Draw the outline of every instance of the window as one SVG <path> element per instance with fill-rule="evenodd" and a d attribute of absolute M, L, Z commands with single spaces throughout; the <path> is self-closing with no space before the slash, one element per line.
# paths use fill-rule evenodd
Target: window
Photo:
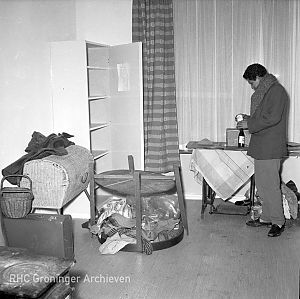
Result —
<path fill-rule="evenodd" d="M 255 0 L 251 1 L 243 0 L 173 0 L 174 15 L 176 89 L 179 133 L 179 144 L 184 144 L 191 140 L 199 140 L 206 138 L 215 141 L 225 141 L 226 129 L 235 126 L 234 116 L 239 113 L 249 113 L 252 90 L 247 82 L 242 76 L 247 66 L 256 62 L 264 65 L 270 73 L 276 76 L 286 89 L 290 97 L 289 130 L 289 140 L 300 142 L 300 116 L 300 80 L 300 2 L 296 0 Z"/>

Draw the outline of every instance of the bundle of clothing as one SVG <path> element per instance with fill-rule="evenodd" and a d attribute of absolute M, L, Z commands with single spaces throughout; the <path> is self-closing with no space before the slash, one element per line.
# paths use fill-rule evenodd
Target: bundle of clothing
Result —
<path fill-rule="evenodd" d="M 39 132 L 33 131 L 32 138 L 25 150 L 26 154 L 21 157 L 17 160 L 6 167 L 2 171 L 2 176 L 15 175 L 21 175 L 23 172 L 24 164 L 28 161 L 36 159 L 41 159 L 50 155 L 58 155 L 60 156 L 68 154 L 66 148 L 71 145 L 76 144 L 68 139 L 74 136 L 64 132 L 57 135 L 53 133 L 48 136 L 45 136 Z M 10 183 L 14 185 L 18 185 L 19 181 L 18 177 L 8 177 L 7 179 Z"/>
<path fill-rule="evenodd" d="M 296 184 L 291 180 L 285 184 L 284 182 L 281 182 L 281 188 L 283 205 L 284 213 L 286 219 L 297 219 L 298 215 L 298 207 L 299 209 L 298 201 L 300 204 L 300 194 L 298 191 Z M 245 199 L 242 201 L 237 201 L 236 200 L 235 205 L 244 206 L 250 206 L 251 204 L 250 193 L 250 189 L 248 189 L 245 194 Z M 258 192 L 256 191 L 254 198 L 254 206 L 262 206 L 263 202 L 263 201 L 259 196 Z M 260 214 L 262 210 L 260 209 Z"/>
<path fill-rule="evenodd" d="M 136 212 L 135 205 L 129 204 L 125 198 L 118 198 L 112 196 L 98 208 L 97 223 L 90 228 L 91 233 L 97 235 L 101 244 L 99 250 L 101 254 L 114 254 L 123 248 L 128 244 L 136 244 Z M 178 198 L 174 195 L 167 195 L 144 197 L 142 199 L 142 251 L 149 256 L 153 250 L 153 242 L 158 242 L 171 239 L 179 235 L 183 231 L 178 203 Z"/>

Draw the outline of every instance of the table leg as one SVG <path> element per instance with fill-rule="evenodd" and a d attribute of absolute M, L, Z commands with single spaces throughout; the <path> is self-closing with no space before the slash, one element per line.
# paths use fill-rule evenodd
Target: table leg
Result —
<path fill-rule="evenodd" d="M 206 208 L 207 204 L 207 184 L 204 178 L 202 180 L 202 201 L 201 218 L 205 217 L 204 216 L 204 212 Z"/>
<path fill-rule="evenodd" d="M 254 206 L 255 189 L 255 176 L 254 173 L 251 177 L 250 182 L 250 204 L 251 202 L 250 208 Z"/>
<path fill-rule="evenodd" d="M 203 179 L 202 188 L 202 201 L 201 218 L 205 217 L 204 216 L 204 213 L 206 208 L 208 204 L 211 206 L 210 209 L 210 213 L 213 213 L 215 209 L 216 208 L 212 205 L 214 204 L 215 193 L 213 190 L 206 181 L 204 177 Z"/>
<path fill-rule="evenodd" d="M 238 215 L 246 215 L 249 213 L 250 209 L 254 204 L 254 197 L 255 185 L 254 174 L 251 178 L 250 191 L 250 196 L 251 206 L 244 212 L 226 212 L 218 211 L 218 207 L 214 207 L 214 201 L 216 193 L 215 192 L 209 185 L 203 177 L 202 190 L 202 203 L 201 218 L 205 217 L 204 216 L 204 212 L 208 204 L 210 205 L 210 209 L 209 213 L 212 214 L 217 214 Z"/>

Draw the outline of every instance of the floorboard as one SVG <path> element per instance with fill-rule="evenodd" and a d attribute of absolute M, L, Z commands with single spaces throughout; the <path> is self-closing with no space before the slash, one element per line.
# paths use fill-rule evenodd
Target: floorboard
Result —
<path fill-rule="evenodd" d="M 193 298 L 216 299 L 222 298 L 239 299 L 257 298 L 268 299 L 299 299 L 300 229 L 299 220 L 289 221 L 285 230 L 281 236 L 277 238 L 267 237 L 268 228 L 252 228 L 244 225 L 250 216 L 211 214 L 206 211 L 203 220 L 200 216 L 201 201 L 187 200 L 187 211 L 189 226 L 189 236 L 185 235 L 180 243 L 170 248 L 154 252 L 150 255 L 121 251 L 113 255 L 101 255 L 99 251 L 99 243 L 97 238 L 92 238 L 87 229 L 82 229 L 81 224 L 86 220 L 80 219 L 74 219 L 75 249 L 76 264 L 71 273 L 72 285 L 75 289 L 74 294 L 74 299 L 93 299 L 97 298 L 114 299 L 144 299 Z"/>

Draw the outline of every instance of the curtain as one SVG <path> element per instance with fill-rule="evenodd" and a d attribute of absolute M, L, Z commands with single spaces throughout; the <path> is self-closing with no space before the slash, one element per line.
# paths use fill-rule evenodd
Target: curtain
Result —
<path fill-rule="evenodd" d="M 173 11 L 172 0 L 133 0 L 132 15 L 132 38 L 133 42 L 141 41 L 143 48 L 143 73 L 144 95 L 144 113 L 145 157 L 145 170 L 154 171 L 164 172 L 173 171 L 173 164 L 179 164 L 179 149 L 177 120 L 175 78 L 174 40 L 173 17 Z"/>
<path fill-rule="evenodd" d="M 268 71 L 276 76 L 286 89 L 290 97 L 289 130 L 289 141 L 300 142 L 300 54 L 300 1 L 294 0 L 173 0 L 174 12 L 174 31 L 176 78 L 176 86 L 178 117 L 179 140 L 180 144 L 184 144 L 191 140 L 199 140 L 207 138 L 213 141 L 226 141 L 226 128 L 234 128 L 236 124 L 234 118 L 237 113 L 249 113 L 251 95 L 253 91 L 242 76 L 247 66 L 256 62 L 264 65 Z"/>

